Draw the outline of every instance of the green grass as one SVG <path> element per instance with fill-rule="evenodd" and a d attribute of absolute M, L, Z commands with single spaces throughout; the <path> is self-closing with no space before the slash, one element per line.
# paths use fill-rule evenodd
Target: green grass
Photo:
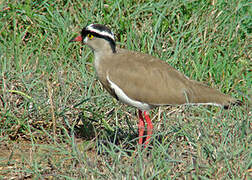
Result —
<path fill-rule="evenodd" d="M 62 179 L 176 179 L 180 178 L 193 179 L 248 179 L 251 175 L 251 110 L 249 105 L 251 97 L 251 45 L 252 9 L 247 0 L 185 1 L 181 0 L 161 1 L 89 1 L 51 1 L 26 1 L 6 0 L 0 3 L 0 150 L 0 179 L 21 178 L 41 179 L 45 178 Z M 99 23 L 107 25 L 112 29 L 120 46 L 126 48 L 151 54 L 164 60 L 192 79 L 203 82 L 245 102 L 243 107 L 234 107 L 227 111 L 217 107 L 163 107 L 151 111 L 154 125 L 154 132 L 151 149 L 140 149 L 137 145 L 137 118 L 135 109 L 116 102 L 102 87 L 97 79 L 92 65 L 93 57 L 91 50 L 78 44 L 67 43 L 74 35 L 78 34 L 83 27 L 91 23 Z"/>

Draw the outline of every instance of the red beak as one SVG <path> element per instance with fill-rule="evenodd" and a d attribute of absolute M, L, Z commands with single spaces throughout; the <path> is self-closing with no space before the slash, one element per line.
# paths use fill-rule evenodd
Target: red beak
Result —
<path fill-rule="evenodd" d="M 82 42 L 83 39 L 81 35 L 79 36 L 78 36 L 70 40 L 69 42 L 79 42 L 77 41 Z"/>

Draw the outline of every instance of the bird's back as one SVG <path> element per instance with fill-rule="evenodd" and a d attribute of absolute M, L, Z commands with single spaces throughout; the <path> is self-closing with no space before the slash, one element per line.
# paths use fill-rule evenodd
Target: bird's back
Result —
<path fill-rule="evenodd" d="M 111 94 L 115 96 L 108 83 L 107 76 L 114 83 L 123 90 L 124 93 L 130 98 L 137 101 L 146 103 L 154 106 L 157 105 L 167 105 L 191 103 L 210 103 L 222 105 L 225 105 L 235 100 L 233 98 L 203 84 L 189 79 L 167 63 L 150 55 L 118 48 L 118 52 L 108 57 L 103 57 L 100 62 L 100 68 L 97 73 L 100 80 L 105 87 Z"/>

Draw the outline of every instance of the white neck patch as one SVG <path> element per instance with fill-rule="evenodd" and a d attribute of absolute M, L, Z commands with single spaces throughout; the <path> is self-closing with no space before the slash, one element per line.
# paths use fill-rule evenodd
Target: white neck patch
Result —
<path fill-rule="evenodd" d="M 94 32 L 103 36 L 107 36 L 114 40 L 115 41 L 114 35 L 112 32 L 112 34 L 106 31 L 101 31 L 97 29 L 96 29 L 92 26 L 95 24 L 91 24 L 85 28 L 88 30 Z"/>

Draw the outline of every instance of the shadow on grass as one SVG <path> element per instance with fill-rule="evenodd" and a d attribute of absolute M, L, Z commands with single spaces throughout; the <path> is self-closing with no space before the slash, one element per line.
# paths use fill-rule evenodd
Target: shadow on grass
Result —
<path fill-rule="evenodd" d="M 128 126 L 122 128 L 117 126 L 113 127 L 113 129 L 107 128 L 102 123 L 100 120 L 93 119 L 88 117 L 85 117 L 83 113 L 79 113 L 77 123 L 80 121 L 83 123 L 74 127 L 75 137 L 85 141 L 91 140 L 95 140 L 95 144 L 98 155 L 108 155 L 112 151 L 116 153 L 120 151 L 124 151 L 127 155 L 131 156 L 134 151 L 138 149 L 138 148 L 143 148 L 144 144 L 140 147 L 138 143 L 138 129 L 132 127 L 131 123 L 128 118 L 128 116 L 124 116 L 125 121 L 127 122 Z M 152 138 L 148 146 L 148 150 L 154 149 L 153 148 L 154 143 L 160 144 L 164 141 L 166 134 L 157 132 L 153 134 Z M 175 133 L 181 130 L 180 128 L 176 129 L 176 128 L 168 134 L 171 134 Z M 143 143 L 146 139 L 147 131 L 144 132 Z"/>

